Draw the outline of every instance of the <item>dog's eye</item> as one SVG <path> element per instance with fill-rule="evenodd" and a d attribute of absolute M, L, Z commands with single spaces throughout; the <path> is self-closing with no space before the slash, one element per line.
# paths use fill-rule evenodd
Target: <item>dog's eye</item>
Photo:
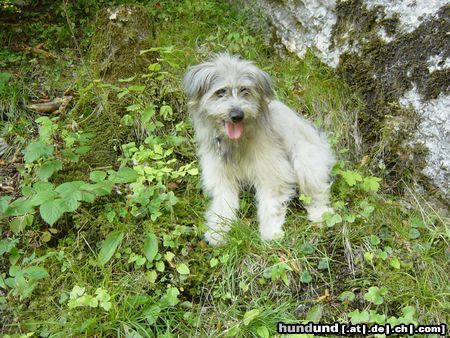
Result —
<path fill-rule="evenodd" d="M 240 89 L 240 94 L 246 96 L 244 95 L 249 95 L 251 92 L 249 88 L 244 87 Z"/>
<path fill-rule="evenodd" d="M 226 89 L 222 89 L 224 88 L 217 90 L 215 93 L 215 95 L 219 97 L 219 98 L 224 97 L 226 93 Z"/>

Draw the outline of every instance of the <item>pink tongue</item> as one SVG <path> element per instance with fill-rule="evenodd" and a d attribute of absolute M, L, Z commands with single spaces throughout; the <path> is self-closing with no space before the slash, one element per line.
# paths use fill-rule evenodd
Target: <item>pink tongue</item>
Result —
<path fill-rule="evenodd" d="M 229 122 L 225 122 L 225 127 L 228 137 L 233 140 L 237 139 L 242 135 L 243 129 L 243 123 L 241 122 L 235 123 Z"/>

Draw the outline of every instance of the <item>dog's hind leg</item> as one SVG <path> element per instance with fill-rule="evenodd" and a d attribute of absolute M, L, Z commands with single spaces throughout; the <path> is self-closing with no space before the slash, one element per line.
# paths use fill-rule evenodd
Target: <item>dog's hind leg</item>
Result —
<path fill-rule="evenodd" d="M 311 202 L 305 206 L 310 221 L 320 221 L 324 213 L 332 210 L 329 206 L 329 189 L 330 185 L 329 181 L 331 168 L 334 162 L 334 159 L 328 146 L 326 143 L 320 144 L 303 143 L 296 145 L 292 163 L 297 176 L 301 192 L 311 198 Z"/>
<path fill-rule="evenodd" d="M 265 186 L 256 186 L 256 195 L 258 202 L 258 209 L 259 227 L 261 239 L 266 240 L 274 240 L 283 238 L 284 235 L 283 226 L 285 219 L 287 204 L 291 196 L 292 189 L 286 189 L 286 191 L 280 187 L 272 188 Z"/>

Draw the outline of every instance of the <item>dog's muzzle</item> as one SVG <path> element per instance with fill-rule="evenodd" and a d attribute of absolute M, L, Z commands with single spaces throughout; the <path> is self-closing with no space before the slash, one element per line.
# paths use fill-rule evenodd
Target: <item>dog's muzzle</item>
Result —
<path fill-rule="evenodd" d="M 242 121 L 244 117 L 244 112 L 240 109 L 235 109 L 231 111 L 230 110 L 229 116 L 231 120 L 233 123 L 237 123 Z"/>
<path fill-rule="evenodd" d="M 239 109 L 234 109 L 229 112 L 229 117 L 231 121 L 225 121 L 225 130 L 228 136 L 231 140 L 235 140 L 240 138 L 243 132 L 244 128 L 243 120 L 244 118 L 244 114 L 243 110 Z"/>

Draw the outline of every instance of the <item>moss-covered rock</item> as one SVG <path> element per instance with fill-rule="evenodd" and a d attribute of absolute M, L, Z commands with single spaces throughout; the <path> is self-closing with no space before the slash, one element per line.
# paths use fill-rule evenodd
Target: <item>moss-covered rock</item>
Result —
<path fill-rule="evenodd" d="M 91 66 L 95 76 L 106 81 L 116 81 L 121 78 L 129 76 L 143 71 L 149 64 L 152 60 L 151 54 L 140 54 L 141 50 L 149 49 L 152 45 L 154 37 L 154 30 L 151 17 L 144 7 L 133 5 L 122 5 L 115 7 L 107 8 L 103 10 L 98 14 L 95 31 L 92 39 L 91 50 Z"/>
<path fill-rule="evenodd" d="M 267 13 L 280 39 L 287 48 L 302 57 L 308 48 L 329 65 L 336 68 L 339 74 L 361 94 L 365 103 L 365 109 L 358 119 L 365 151 L 372 158 L 373 168 L 386 167 L 393 186 L 407 175 L 421 181 L 423 185 L 430 187 L 441 195 L 448 196 L 450 189 L 450 161 L 448 157 L 450 150 L 447 140 L 450 136 L 450 130 L 443 121 L 450 121 L 450 109 L 444 109 L 449 100 L 450 56 L 450 46 L 448 33 L 450 29 L 450 6 L 443 1 L 429 3 L 406 0 L 394 2 L 382 0 L 313 1 L 265 0 L 258 3 L 261 9 Z"/>

